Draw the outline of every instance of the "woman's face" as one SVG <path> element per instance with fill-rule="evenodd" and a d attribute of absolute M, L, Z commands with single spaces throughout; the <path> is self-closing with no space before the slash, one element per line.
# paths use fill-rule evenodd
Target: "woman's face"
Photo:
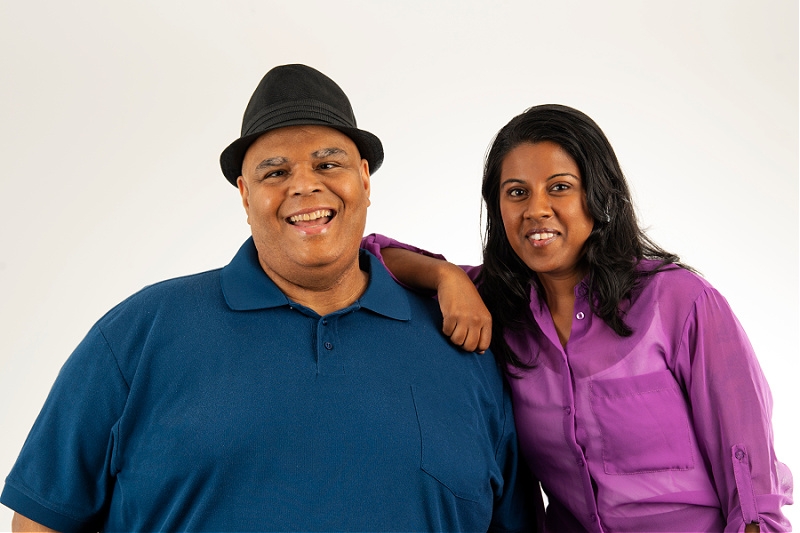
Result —
<path fill-rule="evenodd" d="M 537 273 L 544 283 L 548 277 L 555 279 L 575 278 L 575 284 L 585 275 L 578 267 L 582 254 L 583 246 L 593 228 L 594 222 L 588 211 L 585 192 L 579 169 L 572 157 L 556 143 L 548 141 L 535 143 L 524 143 L 517 146 L 506 155 L 501 165 L 500 182 L 500 209 L 506 234 L 512 248 L 530 269 Z"/>

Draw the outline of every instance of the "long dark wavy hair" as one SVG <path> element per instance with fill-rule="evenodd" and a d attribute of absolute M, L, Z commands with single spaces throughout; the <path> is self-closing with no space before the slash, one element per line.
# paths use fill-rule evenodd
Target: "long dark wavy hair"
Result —
<path fill-rule="evenodd" d="M 570 155 L 579 168 L 590 215 L 594 221 L 594 227 L 584 245 L 581 260 L 588 273 L 589 300 L 592 312 L 601 318 L 620 336 L 631 336 L 632 330 L 626 323 L 619 304 L 631 295 L 638 282 L 670 264 L 682 267 L 677 256 L 666 251 L 650 240 L 638 224 L 629 188 L 612 147 L 599 126 L 584 113 L 563 105 L 548 104 L 532 107 L 514 118 L 498 132 L 486 157 L 481 192 L 488 212 L 483 247 L 483 267 L 479 280 L 479 291 L 493 317 L 492 348 L 499 361 L 520 368 L 531 368 L 537 362 L 529 357 L 523 359 L 508 347 L 504 334 L 508 330 L 538 329 L 530 310 L 531 284 L 543 295 L 543 289 L 536 274 L 514 252 L 506 235 L 500 209 L 500 177 L 503 160 L 510 151 L 522 143 L 555 142 Z M 661 263 L 654 269 L 636 269 L 642 259 L 654 259 Z"/>

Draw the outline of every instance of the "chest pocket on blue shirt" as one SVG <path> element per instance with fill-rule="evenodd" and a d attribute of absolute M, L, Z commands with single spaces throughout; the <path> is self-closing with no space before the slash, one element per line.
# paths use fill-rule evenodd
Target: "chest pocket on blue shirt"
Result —
<path fill-rule="evenodd" d="M 679 386 L 670 372 L 666 370 L 632 377 L 592 381 L 590 395 L 592 409 L 598 422 L 602 439 L 602 456 L 606 474 L 629 474 L 673 470 L 689 470 L 694 468 L 693 445 L 687 404 Z"/>
<path fill-rule="evenodd" d="M 485 427 L 482 419 L 486 414 L 478 412 L 478 406 L 466 405 L 466 398 L 456 398 L 440 390 L 429 390 L 412 385 L 411 389 L 420 430 L 421 444 L 421 469 L 447 488 L 458 498 L 475 502 L 479 501 L 484 491 L 489 490 L 489 481 L 495 466 L 494 459 L 494 451 L 487 439 Z"/>

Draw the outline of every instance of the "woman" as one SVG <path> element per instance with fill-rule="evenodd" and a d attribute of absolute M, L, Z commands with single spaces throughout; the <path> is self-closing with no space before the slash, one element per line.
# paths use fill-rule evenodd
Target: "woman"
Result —
<path fill-rule="evenodd" d="M 565 106 L 543 104 L 516 117 L 498 132 L 486 160 L 482 192 L 488 210 L 483 268 L 467 268 L 492 316 L 492 349 L 508 370 L 520 443 L 532 471 L 548 494 L 547 529 L 556 531 L 781 531 L 790 527 L 779 506 L 791 502 L 791 473 L 773 456 L 770 393 L 751 346 L 724 298 L 707 282 L 647 238 L 637 224 L 629 190 L 613 150 L 600 128 L 585 114 Z M 418 287 L 437 289 L 445 318 L 444 330 L 457 344 L 482 349 L 488 345 L 488 330 L 480 328 L 481 316 L 465 274 L 448 263 L 407 250 L 421 251 L 376 235 L 365 239 L 366 247 L 383 254 L 386 264 L 399 280 Z"/>

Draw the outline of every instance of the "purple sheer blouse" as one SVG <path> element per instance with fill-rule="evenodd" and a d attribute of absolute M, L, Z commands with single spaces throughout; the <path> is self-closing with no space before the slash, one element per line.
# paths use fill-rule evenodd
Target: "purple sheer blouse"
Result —
<path fill-rule="evenodd" d="M 561 346 L 547 305 L 532 288 L 530 315 L 536 326 L 531 331 L 507 333 L 506 341 L 517 354 L 536 365 L 530 370 L 508 369 L 520 378 L 509 377 L 520 444 L 530 468 L 548 495 L 547 529 L 551 531 L 609 531 L 742 532 L 746 523 L 759 522 L 762 532 L 787 531 L 791 528 L 780 507 L 792 503 L 792 478 L 789 469 L 775 458 L 771 421 L 772 401 L 770 391 L 749 341 L 725 299 L 701 277 L 679 267 L 670 267 L 646 279 L 624 305 L 625 321 L 634 330 L 632 337 L 622 338 L 590 311 L 585 282 L 576 286 L 572 331 L 566 347 Z M 361 245 L 379 255 L 381 247 L 399 247 L 442 258 L 379 235 L 369 235 Z M 481 267 L 463 267 L 474 281 Z M 642 262 L 642 269 L 654 268 L 653 262 Z"/>

